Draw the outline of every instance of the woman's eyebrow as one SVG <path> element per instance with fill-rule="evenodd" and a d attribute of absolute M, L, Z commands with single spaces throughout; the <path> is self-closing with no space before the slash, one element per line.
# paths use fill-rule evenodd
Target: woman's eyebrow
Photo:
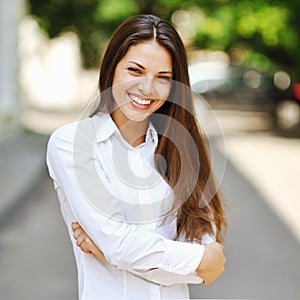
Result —
<path fill-rule="evenodd" d="M 159 74 L 172 74 L 172 71 L 160 71 Z"/>
<path fill-rule="evenodd" d="M 136 62 L 132 61 L 129 61 L 127 62 L 132 63 L 136 65 L 142 69 L 145 70 L 145 67 Z"/>
<path fill-rule="evenodd" d="M 140 64 L 136 62 L 132 61 L 128 61 L 128 63 L 132 63 L 136 65 L 142 69 L 145 70 L 146 68 Z M 172 74 L 172 71 L 159 71 L 161 72 L 157 72 L 160 74 Z"/>

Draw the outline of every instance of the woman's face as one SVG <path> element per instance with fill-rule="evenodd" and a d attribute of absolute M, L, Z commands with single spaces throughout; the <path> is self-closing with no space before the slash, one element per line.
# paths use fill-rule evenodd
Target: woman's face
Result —
<path fill-rule="evenodd" d="M 164 104 L 169 95 L 171 89 L 172 75 L 172 59 L 170 54 L 164 47 L 153 41 L 147 41 L 134 45 L 130 46 L 126 54 L 119 62 L 116 67 L 113 80 L 112 92 L 115 103 L 113 114 L 114 118 L 118 126 L 118 120 L 122 123 L 132 120 L 138 122 L 147 120 L 147 118 Z"/>

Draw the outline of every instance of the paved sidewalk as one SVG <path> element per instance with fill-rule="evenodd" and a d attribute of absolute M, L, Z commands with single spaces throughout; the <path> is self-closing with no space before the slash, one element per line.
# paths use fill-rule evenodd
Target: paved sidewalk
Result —
<path fill-rule="evenodd" d="M 226 144 L 228 157 L 239 171 L 247 177 L 247 178 L 264 197 L 267 203 L 271 208 L 288 228 L 298 241 L 300 246 L 300 189 L 299 185 L 300 171 L 300 139 L 288 139 L 269 134 L 250 134 L 246 135 L 235 135 L 227 136 Z"/>
<path fill-rule="evenodd" d="M 9 216 L 10 211 L 12 211 L 24 197 L 24 195 L 32 189 L 45 169 L 45 153 L 48 136 L 40 135 L 22 130 L 11 133 L 0 140 L 0 188 L 1 192 L 0 203 L 0 223 L 5 217 Z"/>

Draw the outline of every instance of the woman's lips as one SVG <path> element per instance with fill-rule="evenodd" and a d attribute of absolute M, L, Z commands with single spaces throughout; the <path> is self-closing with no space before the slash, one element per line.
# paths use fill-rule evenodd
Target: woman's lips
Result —
<path fill-rule="evenodd" d="M 150 106 L 153 101 L 154 100 L 152 100 L 138 96 L 135 94 L 128 93 L 128 95 L 130 99 L 133 106 L 140 109 L 146 109 Z"/>

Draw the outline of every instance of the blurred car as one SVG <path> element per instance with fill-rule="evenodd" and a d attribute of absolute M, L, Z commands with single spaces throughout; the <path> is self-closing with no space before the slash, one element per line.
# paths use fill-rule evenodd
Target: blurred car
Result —
<path fill-rule="evenodd" d="M 189 72 L 192 89 L 196 94 L 201 94 L 210 105 L 214 109 L 266 112 L 269 115 L 272 127 L 278 132 L 283 135 L 290 136 L 300 136 L 300 83 L 293 83 L 289 74 L 283 71 L 278 71 L 272 76 L 264 74 L 254 69 L 239 66 L 229 65 L 224 62 L 200 62 L 189 66 Z"/>

